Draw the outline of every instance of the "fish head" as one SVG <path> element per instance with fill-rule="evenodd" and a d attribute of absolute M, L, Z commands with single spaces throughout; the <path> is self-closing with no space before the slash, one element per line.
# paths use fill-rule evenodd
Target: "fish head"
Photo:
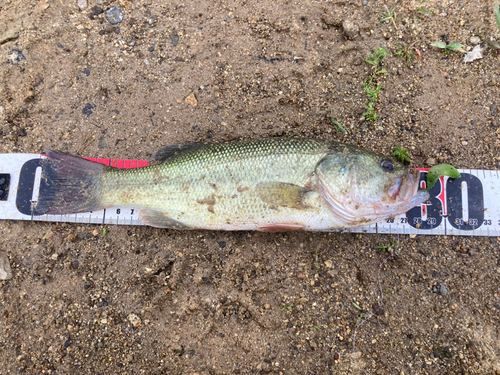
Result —
<path fill-rule="evenodd" d="M 327 155 L 317 166 L 315 175 L 318 189 L 327 206 L 335 217 L 347 227 L 356 227 L 368 225 L 406 212 L 413 207 L 426 201 L 429 197 L 427 192 L 419 189 L 419 182 L 420 172 L 416 169 L 411 169 L 393 158 L 380 155 L 354 147 L 350 147 L 341 152 L 333 152 Z"/>

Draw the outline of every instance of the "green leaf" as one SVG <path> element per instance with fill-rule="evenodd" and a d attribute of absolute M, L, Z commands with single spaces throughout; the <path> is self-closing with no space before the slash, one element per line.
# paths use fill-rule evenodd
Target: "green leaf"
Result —
<path fill-rule="evenodd" d="M 394 150 L 394 151 L 392 154 L 392 156 L 396 157 L 397 159 L 403 163 L 407 162 L 410 163 L 411 161 L 408 154 L 408 150 L 403 149 L 402 147 L 398 145 Z"/>
<path fill-rule="evenodd" d="M 455 51 L 463 47 L 464 47 L 464 45 L 457 43 L 452 43 L 454 44 L 450 44 L 446 46 L 446 49 L 450 50 Z"/>
<path fill-rule="evenodd" d="M 427 175 L 427 185 L 426 190 L 430 190 L 434 185 L 439 178 L 443 176 L 447 176 L 454 179 L 462 177 L 461 176 L 457 169 L 452 166 L 448 164 L 441 164 L 433 167 L 428 170 Z"/>
<path fill-rule="evenodd" d="M 447 46 L 446 43 L 441 41 L 442 42 L 435 42 L 431 44 L 431 46 L 443 49 L 446 49 Z"/>
<path fill-rule="evenodd" d="M 430 13 L 430 11 L 428 9 L 424 8 L 418 8 L 417 10 L 420 14 L 425 15 L 429 15 Z"/>
<path fill-rule="evenodd" d="M 345 133 L 346 131 L 346 130 L 342 124 L 334 118 L 333 112 L 333 108 L 331 108 L 331 119 L 332 123 L 338 127 L 341 131 Z"/>
<path fill-rule="evenodd" d="M 359 305 L 354 302 L 351 303 L 355 306 L 353 307 L 357 308 L 358 310 L 362 310 L 362 309 Z"/>
<path fill-rule="evenodd" d="M 498 42 L 494 41 L 492 41 L 486 40 L 486 43 L 492 47 L 496 49 L 500 50 L 500 44 Z"/>

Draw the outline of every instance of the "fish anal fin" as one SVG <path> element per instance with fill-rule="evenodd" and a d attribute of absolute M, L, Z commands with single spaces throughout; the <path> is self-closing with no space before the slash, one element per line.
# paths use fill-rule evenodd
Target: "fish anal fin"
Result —
<path fill-rule="evenodd" d="M 257 193 L 261 200 L 270 205 L 287 207 L 297 209 L 306 209 L 310 206 L 305 202 L 306 195 L 310 190 L 294 184 L 278 182 L 266 182 L 257 184 L 256 189 Z"/>
<path fill-rule="evenodd" d="M 145 224 L 150 226 L 159 228 L 178 229 L 192 229 L 184 224 L 169 217 L 162 212 L 151 209 L 142 209 L 139 213 L 139 219 Z"/>
<path fill-rule="evenodd" d="M 259 225 L 258 227 L 260 231 L 269 232 L 282 232 L 289 231 L 304 230 L 305 226 L 301 224 L 291 223 L 275 223 L 271 224 Z"/>
<path fill-rule="evenodd" d="M 158 164 L 164 163 L 169 159 L 184 153 L 198 149 L 207 145 L 206 143 L 196 142 L 191 142 L 189 143 L 175 144 L 162 147 L 154 154 L 152 162 Z"/>

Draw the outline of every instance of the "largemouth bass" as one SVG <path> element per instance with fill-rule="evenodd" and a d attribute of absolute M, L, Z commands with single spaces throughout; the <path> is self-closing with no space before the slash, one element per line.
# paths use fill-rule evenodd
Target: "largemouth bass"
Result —
<path fill-rule="evenodd" d="M 140 219 L 147 225 L 164 228 L 187 229 L 279 231 L 294 230 L 324 231 L 335 229 L 365 226 L 403 213 L 428 199 L 428 193 L 418 189 L 420 171 L 406 167 L 391 157 L 384 156 L 350 145 L 324 140 L 292 138 L 279 138 L 256 141 L 247 141 L 218 144 L 193 143 L 163 147 L 157 152 L 151 165 L 134 169 L 118 169 L 56 151 L 48 151 L 43 162 L 39 198 L 33 209 L 38 214 L 67 214 L 92 211 L 115 206 L 140 209 Z"/>

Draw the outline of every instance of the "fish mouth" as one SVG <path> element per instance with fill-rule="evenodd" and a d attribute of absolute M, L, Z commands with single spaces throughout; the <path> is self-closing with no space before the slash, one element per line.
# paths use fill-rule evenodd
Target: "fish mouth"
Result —
<path fill-rule="evenodd" d="M 418 204 L 423 202 L 428 199 L 428 192 L 420 192 L 418 191 L 420 176 L 420 171 L 417 169 L 410 169 L 406 174 L 398 178 L 395 184 L 390 187 L 388 191 L 389 196 L 393 199 L 397 201 L 402 201 L 410 203 Z"/>

